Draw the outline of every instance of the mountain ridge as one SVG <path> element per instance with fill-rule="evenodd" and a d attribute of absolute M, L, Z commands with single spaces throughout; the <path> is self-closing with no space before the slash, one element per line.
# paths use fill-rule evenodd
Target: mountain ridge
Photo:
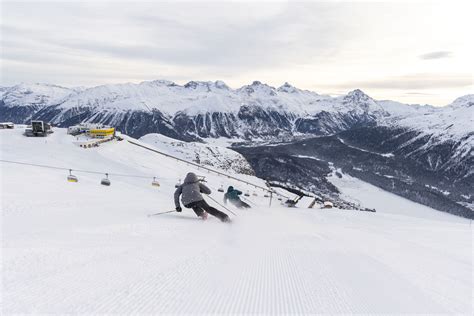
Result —
<path fill-rule="evenodd" d="M 138 83 L 126 82 L 127 83 L 107 84 L 87 87 L 81 86 L 69 87 L 48 83 L 26 83 L 22 82 L 12 86 L 0 86 L 0 97 L 1 97 L 10 90 L 29 89 L 34 93 L 34 89 L 45 87 L 55 88 L 67 91 L 71 93 L 83 92 L 88 90 L 97 89 L 107 89 L 113 87 L 127 86 L 131 87 L 135 86 L 168 87 L 178 87 L 189 89 L 195 89 L 199 87 L 205 87 L 209 91 L 213 91 L 212 88 L 233 91 L 247 91 L 246 89 L 259 86 L 264 87 L 271 91 L 286 93 L 304 93 L 323 98 L 338 98 L 325 94 L 320 94 L 314 91 L 304 89 L 300 89 L 286 82 L 277 88 L 261 82 L 259 81 L 253 81 L 251 84 L 242 86 L 234 89 L 229 87 L 225 82 L 220 80 L 212 81 L 195 81 L 193 80 L 181 85 L 169 80 L 157 79 L 153 80 L 142 81 Z M 449 106 L 466 97 L 472 98 L 474 94 L 467 94 L 456 99 L 452 103 L 437 107 L 435 108 L 441 108 Z M 345 95 L 350 95 L 359 94 L 369 96 L 360 89 L 357 88 L 350 91 Z M 403 103 L 397 101 L 385 100 L 378 100 L 378 102 L 390 101 L 406 105 L 423 107 L 427 105 Z M 65 98 L 69 95 L 65 94 Z"/>
<path fill-rule="evenodd" d="M 372 98 L 361 90 L 356 89 L 344 95 L 333 97 L 299 89 L 286 82 L 279 89 L 258 81 L 233 90 L 222 81 L 191 81 L 182 86 L 168 80 L 155 80 L 138 83 L 109 84 L 88 88 L 69 88 L 48 84 L 23 84 L 1 89 L 0 120 L 26 123 L 31 119 L 42 119 L 64 127 L 83 122 L 95 122 L 112 125 L 136 138 L 151 133 L 160 133 L 166 136 L 187 141 L 224 137 L 232 139 L 259 140 L 289 138 L 302 135 L 315 136 L 330 135 L 360 127 L 384 126 L 398 131 L 403 130 L 414 134 L 407 144 L 426 138 L 411 154 L 440 145 L 451 144 L 454 150 L 443 155 L 459 160 L 465 159 L 474 143 L 474 125 L 471 111 L 474 95 L 466 95 L 458 98 L 446 107 L 411 105 L 385 100 L 379 101 Z M 442 165 L 447 162 L 432 163 L 437 159 L 430 156 L 428 165 Z"/>

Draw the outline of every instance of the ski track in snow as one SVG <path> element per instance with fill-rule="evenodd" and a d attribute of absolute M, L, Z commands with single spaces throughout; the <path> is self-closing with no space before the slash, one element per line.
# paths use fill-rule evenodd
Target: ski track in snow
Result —
<path fill-rule="evenodd" d="M 164 157 L 154 155 L 124 142 L 112 142 L 91 150 L 79 149 L 68 143 L 69 136 L 59 130 L 47 140 L 22 138 L 16 131 L 1 132 L 2 159 L 27 161 L 33 148 L 38 162 L 96 170 L 104 169 L 131 174 L 147 174 L 157 170 L 162 178 L 160 189 L 152 188 L 148 180 L 113 178 L 111 187 L 99 186 L 100 175 L 79 174 L 79 183 L 66 183 L 65 178 L 68 173 L 0 163 L 2 175 L 2 314 L 38 313 L 127 314 L 298 314 L 321 313 L 472 313 L 472 232 L 469 221 L 429 209 L 348 177 L 334 180 L 342 192 L 377 207 L 377 213 L 304 208 L 306 201 L 295 209 L 282 208 L 275 200 L 271 209 L 263 196 L 250 198 L 258 205 L 250 210 L 232 210 L 238 214 L 230 226 L 212 218 L 205 222 L 196 218 L 191 210 L 150 217 L 145 215 L 173 208 L 172 195 L 175 181 L 189 171 L 197 171 Z M 214 191 L 225 180 L 207 173 L 208 183 Z M 223 194 L 214 192 L 212 196 L 220 202 Z"/>

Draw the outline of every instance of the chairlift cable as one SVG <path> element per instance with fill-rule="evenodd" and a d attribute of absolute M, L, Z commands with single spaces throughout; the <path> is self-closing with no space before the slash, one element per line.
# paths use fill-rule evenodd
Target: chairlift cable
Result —
<path fill-rule="evenodd" d="M 107 174 L 111 176 L 120 177 L 129 177 L 149 179 L 154 179 L 152 178 L 161 179 L 166 179 L 155 176 L 151 176 L 126 174 L 115 173 L 94 171 L 89 170 L 77 169 L 62 167 L 48 165 L 40 164 L 29 163 L 16 161 L 6 160 L 0 159 L 0 162 L 7 163 L 23 165 L 52 169 L 57 170 L 64 170 L 66 171 L 80 173 L 99 174 L 104 175 L 102 174 Z M 175 179 L 173 178 L 167 178 L 170 179 Z"/>

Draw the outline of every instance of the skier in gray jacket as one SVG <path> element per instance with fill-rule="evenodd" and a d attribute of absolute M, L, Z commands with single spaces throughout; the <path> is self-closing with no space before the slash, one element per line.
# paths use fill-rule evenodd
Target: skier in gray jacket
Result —
<path fill-rule="evenodd" d="M 204 219 L 207 219 L 207 213 L 208 213 L 220 219 L 221 221 L 226 222 L 230 221 L 228 215 L 214 208 L 207 204 L 203 197 L 201 193 L 207 194 L 211 194 L 211 190 L 209 188 L 199 181 L 198 177 L 193 173 L 189 172 L 186 176 L 183 182 L 176 190 L 174 194 L 174 199 L 177 213 L 183 211 L 180 205 L 179 198 L 181 195 L 181 200 L 183 204 L 186 208 L 192 208 L 196 214 L 198 216 Z"/>

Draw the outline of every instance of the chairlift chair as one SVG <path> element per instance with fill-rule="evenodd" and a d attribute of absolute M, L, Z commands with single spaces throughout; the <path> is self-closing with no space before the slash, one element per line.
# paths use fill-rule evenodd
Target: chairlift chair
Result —
<path fill-rule="evenodd" d="M 244 194 L 244 196 L 249 197 L 250 195 L 249 191 L 246 191 Z"/>
<path fill-rule="evenodd" d="M 159 187 L 160 187 L 160 184 L 157 180 L 156 182 L 156 177 L 153 177 L 152 186 Z"/>
<path fill-rule="evenodd" d="M 224 192 L 224 189 L 222 184 L 218 190 L 218 192 Z"/>
<path fill-rule="evenodd" d="M 101 180 L 101 184 L 106 186 L 110 186 L 111 183 L 109 179 L 108 178 L 108 173 L 104 174 L 106 175 L 106 178 L 104 178 Z"/>
<path fill-rule="evenodd" d="M 78 180 L 77 176 L 73 175 L 72 176 L 72 171 L 73 170 L 69 169 L 69 174 L 67 178 L 67 181 L 70 182 L 78 182 Z"/>
<path fill-rule="evenodd" d="M 252 195 L 254 196 L 258 196 L 259 195 L 255 192 L 254 191 Z"/>

